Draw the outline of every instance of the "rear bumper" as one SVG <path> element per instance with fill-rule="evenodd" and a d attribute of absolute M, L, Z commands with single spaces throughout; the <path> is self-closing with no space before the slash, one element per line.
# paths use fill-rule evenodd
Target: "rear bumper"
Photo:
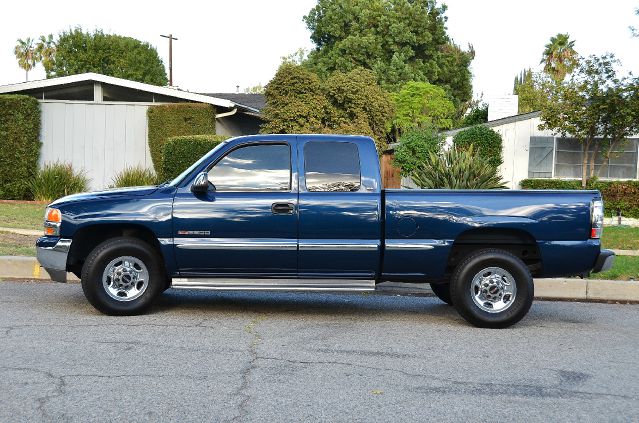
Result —
<path fill-rule="evenodd" d="M 66 267 L 67 263 L 67 259 L 71 244 L 71 239 L 60 238 L 56 240 L 49 237 L 41 237 L 36 243 L 37 258 L 40 264 L 49 274 L 52 280 L 58 282 L 66 282 L 67 278 L 67 272 Z"/>
<path fill-rule="evenodd" d="M 611 269 L 614 263 L 615 254 L 612 250 L 603 249 L 599 254 L 596 260 L 595 265 L 592 271 L 594 273 L 605 271 Z"/>

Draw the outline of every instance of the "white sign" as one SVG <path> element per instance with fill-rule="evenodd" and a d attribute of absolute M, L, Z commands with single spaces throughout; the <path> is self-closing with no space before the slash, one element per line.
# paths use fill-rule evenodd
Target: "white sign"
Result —
<path fill-rule="evenodd" d="M 488 115 L 488 121 L 491 121 L 507 117 L 514 116 L 518 114 L 518 95 L 507 95 L 505 96 L 493 98 L 489 100 Z"/>

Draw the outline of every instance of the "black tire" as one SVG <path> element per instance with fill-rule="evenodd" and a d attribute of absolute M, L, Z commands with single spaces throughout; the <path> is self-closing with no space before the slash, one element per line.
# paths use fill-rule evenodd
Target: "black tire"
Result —
<path fill-rule="evenodd" d="M 517 257 L 505 251 L 496 249 L 486 249 L 475 252 L 464 259 L 456 268 L 451 280 L 451 297 L 454 305 L 459 314 L 468 322 L 478 327 L 489 328 L 503 328 L 511 326 L 521 320 L 528 312 L 532 304 L 534 296 L 534 287 L 532 277 L 526 265 Z M 483 309 L 475 302 L 473 293 L 481 292 L 473 288 L 473 279 L 482 271 L 489 268 L 494 268 L 504 270 L 512 276 L 516 290 L 513 301 L 501 311 L 488 312 Z M 484 308 L 491 308 L 494 303 L 490 301 L 482 302 L 485 298 L 480 298 L 476 301 L 482 304 Z M 490 271 L 485 274 L 490 276 Z M 507 298 L 504 294 L 502 298 Z"/>
<path fill-rule="evenodd" d="M 453 305 L 452 299 L 450 293 L 450 283 L 445 283 L 441 284 L 430 284 L 431 288 L 433 292 L 440 300 L 449 305 Z"/>
<path fill-rule="evenodd" d="M 97 310 L 109 315 L 134 315 L 143 313 L 150 307 L 156 297 L 164 290 L 166 278 L 159 255 L 150 245 L 136 238 L 118 237 L 105 241 L 94 248 L 87 258 L 82 269 L 81 282 L 82 288 L 86 298 Z M 109 295 L 103 283 L 103 275 L 108 264 L 117 258 L 129 256 L 140 261 L 145 266 L 148 273 L 145 290 L 140 289 L 139 296 L 131 300 L 117 300 Z"/>

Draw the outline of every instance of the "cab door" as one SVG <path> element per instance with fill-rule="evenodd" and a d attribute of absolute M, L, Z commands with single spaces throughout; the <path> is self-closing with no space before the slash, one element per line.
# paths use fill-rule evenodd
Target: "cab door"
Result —
<path fill-rule="evenodd" d="M 210 276 L 243 277 L 262 277 L 295 276 L 297 272 L 297 249 L 298 203 L 295 140 L 266 142 L 251 142 L 234 146 L 208 169 L 208 179 L 214 185 L 207 193 L 193 194 L 188 187 L 180 188 L 174 200 L 174 241 L 177 264 L 181 276 L 203 277 Z"/>
<path fill-rule="evenodd" d="M 300 160 L 299 213 L 299 273 L 302 278 L 339 278 L 374 279 L 379 265 L 381 226 L 380 218 L 381 208 L 381 192 L 374 182 L 380 178 L 370 178 L 374 166 L 362 158 L 376 158 L 376 151 L 370 141 L 371 152 L 364 157 L 360 150 L 368 144 L 347 137 L 325 139 L 299 136 L 298 141 L 298 154 Z"/>

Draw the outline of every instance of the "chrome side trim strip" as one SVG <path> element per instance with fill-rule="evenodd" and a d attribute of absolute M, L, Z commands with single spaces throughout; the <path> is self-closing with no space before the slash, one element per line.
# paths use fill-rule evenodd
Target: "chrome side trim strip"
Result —
<path fill-rule="evenodd" d="M 178 289 L 234 290 L 259 290 L 296 291 L 373 291 L 375 288 L 375 280 L 351 280 L 329 279 L 255 279 L 233 278 L 172 278 L 172 287 Z"/>
<path fill-rule="evenodd" d="M 271 250 L 275 249 L 282 250 L 297 250 L 297 240 L 293 239 L 267 238 L 175 238 L 174 241 L 177 248 L 184 249 L 198 249 L 221 250 Z"/>
<path fill-rule="evenodd" d="M 414 240 L 402 239 L 400 240 L 394 239 L 392 240 L 386 240 L 385 246 L 385 250 L 429 250 L 439 246 L 444 246 L 448 244 L 446 241 L 436 240 L 430 240 L 418 239 Z"/>
<path fill-rule="evenodd" d="M 373 240 L 355 239 L 351 240 L 337 239 L 305 239 L 299 241 L 299 247 L 300 251 L 315 250 L 337 250 L 360 251 L 371 251 L 379 249 L 380 243 L 378 240 Z"/>
<path fill-rule="evenodd" d="M 172 238 L 158 238 L 159 243 L 162 245 L 171 245 L 174 243 L 174 239 Z"/>

